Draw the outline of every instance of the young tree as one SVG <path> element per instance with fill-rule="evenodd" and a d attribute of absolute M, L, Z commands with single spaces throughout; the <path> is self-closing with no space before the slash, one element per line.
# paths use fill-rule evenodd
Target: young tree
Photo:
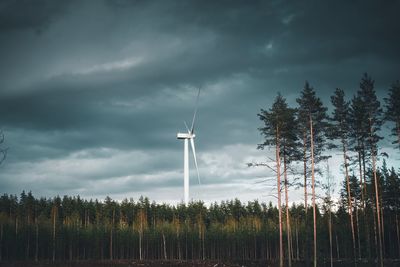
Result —
<path fill-rule="evenodd" d="M 347 189 L 348 209 L 351 229 L 352 237 L 353 252 L 354 262 L 356 262 L 356 243 L 354 226 L 352 198 L 351 194 L 350 185 L 348 165 L 348 140 L 350 131 L 349 110 L 350 110 L 349 103 L 345 99 L 345 95 L 342 89 L 337 88 L 335 91 L 333 96 L 331 96 L 331 101 L 334 108 L 331 120 L 333 123 L 332 127 L 332 131 L 330 131 L 330 136 L 334 139 L 338 139 L 341 144 L 343 155 L 345 174 Z"/>
<path fill-rule="evenodd" d="M 322 155 L 322 154 L 327 144 L 325 135 L 328 125 L 326 112 L 327 108 L 323 106 L 321 100 L 317 97 L 313 88 L 306 82 L 300 97 L 297 101 L 299 105 L 299 118 L 301 126 L 304 130 L 308 128 L 308 136 L 310 141 L 310 145 L 311 173 L 312 200 L 313 214 L 313 221 L 314 251 L 313 256 L 314 266 L 317 267 L 317 243 L 316 210 L 315 176 L 316 169 L 315 166 L 322 160 L 328 158 Z"/>
<path fill-rule="evenodd" d="M 395 83 L 393 83 L 389 91 L 389 98 L 385 98 L 386 105 L 386 109 L 385 116 L 386 120 L 392 122 L 396 125 L 392 128 L 392 135 L 396 137 L 396 139 L 393 143 L 393 144 L 397 144 L 397 147 L 400 148 L 400 81 L 397 80 Z"/>
<path fill-rule="evenodd" d="M 280 266 L 283 266 L 283 252 L 282 229 L 282 219 L 281 196 L 281 159 L 284 158 L 284 166 L 285 186 L 287 186 L 287 177 L 286 172 L 287 164 L 294 156 L 294 149 L 293 145 L 295 145 L 297 141 L 295 124 L 295 110 L 288 107 L 285 99 L 279 94 L 278 94 L 270 110 L 268 111 L 262 109 L 260 114 L 258 114 L 259 118 L 263 121 L 264 126 L 260 128 L 261 133 L 265 138 L 264 143 L 258 146 L 259 149 L 263 149 L 267 146 L 275 146 L 276 161 L 277 185 L 279 220 L 279 236 Z M 288 231 L 288 263 L 291 267 L 290 228 L 288 206 L 286 210 Z M 286 190 L 286 199 L 288 199 L 287 192 L 287 187 Z"/>

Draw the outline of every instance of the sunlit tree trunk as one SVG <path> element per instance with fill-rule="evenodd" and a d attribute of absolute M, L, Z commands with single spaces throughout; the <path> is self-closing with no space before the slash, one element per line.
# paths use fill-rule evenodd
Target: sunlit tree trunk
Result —
<path fill-rule="evenodd" d="M 355 234 L 353 216 L 353 208 L 351 192 L 350 187 L 349 175 L 348 171 L 347 154 L 346 142 L 343 138 L 342 140 L 343 150 L 344 161 L 346 180 L 347 188 L 348 206 L 348 210 L 350 219 L 351 231 L 352 235 L 353 255 L 355 266 L 357 265 L 356 262 L 356 245 Z"/>
<path fill-rule="evenodd" d="M 313 216 L 313 224 L 314 250 L 313 257 L 314 263 L 314 267 L 317 267 L 317 242 L 316 221 L 316 205 L 315 184 L 315 171 L 314 154 L 314 150 L 313 129 L 313 122 L 311 114 L 310 117 L 310 140 L 311 160 L 311 168 L 312 188 L 312 196 Z"/>
<path fill-rule="evenodd" d="M 373 132 L 372 120 L 371 118 L 369 119 L 370 125 L 370 134 L 371 146 L 372 168 L 374 180 L 375 197 L 376 203 L 376 210 L 377 226 L 379 249 L 379 258 L 380 266 L 383 267 L 383 257 L 382 238 L 382 229 L 381 222 L 380 209 L 380 205 L 379 201 L 380 199 L 379 195 L 378 180 L 376 168 L 376 153 L 373 142 L 372 138 Z"/>
<path fill-rule="evenodd" d="M 280 267 L 283 267 L 283 244 L 282 223 L 282 218 L 281 197 L 281 173 L 280 152 L 280 143 L 279 128 L 277 125 L 276 130 L 276 154 L 277 174 L 277 191 L 278 203 L 279 223 L 279 261 Z"/>
<path fill-rule="evenodd" d="M 304 203 L 306 216 L 307 218 L 307 208 L 308 204 L 307 202 L 308 198 L 307 189 L 307 140 L 306 131 L 303 136 L 303 168 L 304 186 Z"/>
<path fill-rule="evenodd" d="M 286 213 L 286 218 L 287 236 L 288 262 L 288 266 L 290 267 L 292 266 L 292 262 L 291 243 L 291 236 L 290 217 L 289 210 L 288 191 L 288 186 L 287 171 L 286 160 L 286 156 L 284 153 L 284 185 L 285 193 Z"/>

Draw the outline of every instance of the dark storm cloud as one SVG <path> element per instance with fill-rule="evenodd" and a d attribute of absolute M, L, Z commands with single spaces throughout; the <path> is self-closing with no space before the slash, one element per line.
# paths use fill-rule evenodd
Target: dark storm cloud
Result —
<path fill-rule="evenodd" d="M 3 0 L 0 4 L 0 31 L 8 32 L 9 31 L 31 29 L 39 33 L 45 29 L 56 17 L 63 14 L 71 1 L 34 0 L 36 1 L 28 0 Z"/>
<path fill-rule="evenodd" d="M 196 133 L 198 150 L 206 154 L 200 161 L 209 166 L 218 166 L 222 171 L 209 172 L 210 177 L 220 177 L 215 183 L 229 182 L 249 173 L 237 168 L 251 158 L 236 158 L 239 162 L 235 162 L 228 156 L 218 160 L 213 155 L 224 149 L 227 154 L 246 153 L 259 142 L 257 112 L 271 103 L 278 90 L 293 104 L 305 80 L 309 80 L 326 104 L 334 87 L 341 87 L 350 93 L 357 89 L 362 72 L 368 71 L 376 81 L 376 88 L 382 96 L 393 80 L 399 79 L 400 59 L 399 40 L 400 25 L 397 17 L 400 1 L 338 1 L 332 2 L 310 1 L 306 3 L 277 1 L 167 1 L 41 1 L 1 1 L 0 11 L 0 124 L 5 129 L 10 148 L 9 167 L 4 166 L 8 182 L 1 186 L 4 190 L 22 187 L 12 178 L 18 176 L 21 184 L 30 169 L 34 166 L 37 179 L 45 182 L 52 175 L 60 174 L 64 180 L 54 183 L 51 190 L 75 190 L 90 187 L 90 182 L 118 177 L 115 187 L 131 187 L 138 181 L 126 179 L 134 174 L 142 175 L 140 189 L 152 188 L 153 184 L 143 178 L 146 174 L 169 173 L 163 185 L 176 185 L 180 174 L 182 144 L 175 139 L 176 132 L 185 130 L 183 119 L 190 124 L 197 88 L 202 87 Z M 107 170 L 94 168 L 91 161 L 79 164 L 75 156 L 85 152 L 97 164 L 104 164 L 99 154 L 103 148 L 110 149 L 115 153 Z M 118 165 L 118 161 L 133 161 L 133 151 L 145 158 L 155 158 L 140 165 Z M 73 188 L 67 185 L 71 176 L 89 180 L 84 183 L 76 182 Z M 76 169 L 82 168 L 82 173 L 70 172 L 62 166 L 70 166 L 76 161 Z M 219 160 L 230 162 L 221 165 Z M 102 192 L 99 187 L 93 194 Z M 58 170 L 53 165 L 61 164 Z"/>

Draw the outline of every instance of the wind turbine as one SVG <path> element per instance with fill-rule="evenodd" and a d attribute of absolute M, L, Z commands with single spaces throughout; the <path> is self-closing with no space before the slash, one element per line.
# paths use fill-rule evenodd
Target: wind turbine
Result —
<path fill-rule="evenodd" d="M 199 173 L 196 156 L 194 140 L 195 136 L 194 131 L 195 122 L 197 110 L 199 97 L 200 95 L 200 89 L 199 89 L 196 101 L 196 104 L 192 122 L 190 130 L 184 120 L 184 123 L 187 130 L 187 133 L 177 133 L 177 139 L 183 139 L 184 141 L 184 197 L 185 205 L 188 205 L 189 201 L 189 145 L 189 141 L 190 141 L 192 153 L 193 153 L 194 161 L 197 173 L 197 178 L 200 185 L 200 178 Z"/>

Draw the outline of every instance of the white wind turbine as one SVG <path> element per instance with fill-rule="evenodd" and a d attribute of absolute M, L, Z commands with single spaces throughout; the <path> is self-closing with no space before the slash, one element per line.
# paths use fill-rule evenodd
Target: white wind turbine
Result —
<path fill-rule="evenodd" d="M 196 156 L 194 141 L 195 136 L 194 132 L 194 128 L 197 110 L 198 102 L 200 94 L 200 89 L 199 89 L 196 101 L 195 111 L 193 116 L 191 128 L 189 129 L 185 121 L 184 122 L 185 126 L 187 130 L 187 133 L 177 133 L 177 139 L 183 139 L 184 141 L 184 197 L 185 205 L 188 205 L 189 201 L 189 148 L 188 143 L 190 139 L 191 148 L 193 153 L 194 161 L 197 173 L 198 181 L 200 185 L 200 178 L 199 173 Z"/>

